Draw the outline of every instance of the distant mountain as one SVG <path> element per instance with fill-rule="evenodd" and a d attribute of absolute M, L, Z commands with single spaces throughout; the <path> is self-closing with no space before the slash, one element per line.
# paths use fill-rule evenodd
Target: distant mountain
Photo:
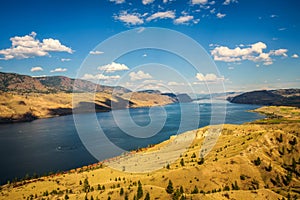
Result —
<path fill-rule="evenodd" d="M 189 95 L 184 93 L 180 94 L 168 93 L 162 93 L 162 95 L 165 95 L 170 97 L 171 98 L 176 99 L 177 102 L 183 103 L 192 102 L 193 100 Z"/>
<path fill-rule="evenodd" d="M 243 93 L 241 92 L 221 92 L 223 93 L 219 93 L 203 94 L 198 94 L 197 97 L 196 101 L 197 100 L 211 99 L 215 99 L 224 100 L 230 97 L 235 96 Z"/>
<path fill-rule="evenodd" d="M 36 77 L 32 77 L 27 75 L 22 75 L 14 73 L 6 73 L 0 72 L 0 90 L 5 92 L 14 91 L 26 93 L 34 92 L 45 93 L 68 92 L 86 92 L 90 91 L 103 92 L 107 92 L 111 93 L 113 91 L 117 93 L 126 93 L 131 91 L 125 88 L 121 87 L 115 87 L 107 86 L 96 84 L 86 80 L 76 79 L 72 79 L 67 77 L 61 76 Z"/>
<path fill-rule="evenodd" d="M 280 89 L 278 90 L 264 90 L 248 92 L 232 97 L 227 98 L 227 100 L 233 103 L 248 104 L 266 105 L 287 106 L 293 106 L 300 107 L 300 89 Z"/>

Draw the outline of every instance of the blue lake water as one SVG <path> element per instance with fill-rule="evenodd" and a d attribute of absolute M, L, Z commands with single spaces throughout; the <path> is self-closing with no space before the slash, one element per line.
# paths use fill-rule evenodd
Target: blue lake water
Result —
<path fill-rule="evenodd" d="M 164 141 L 172 135 L 177 134 L 214 123 L 222 122 L 224 116 L 225 123 L 240 124 L 265 117 L 249 111 L 259 106 L 225 103 L 192 102 L 194 103 L 174 104 L 168 105 L 161 107 L 127 109 L 101 113 L 91 114 L 80 114 L 75 116 L 77 129 L 74 122 L 74 117 L 71 115 L 47 119 L 41 119 L 31 122 L 0 125 L 0 155 L 1 159 L 0 174 L 0 185 L 16 177 L 24 177 L 27 173 L 31 175 L 36 173 L 41 175 L 50 172 L 62 171 L 71 169 L 94 163 L 100 160 L 115 156 L 127 150 L 129 151 L 135 149 Z M 95 146 L 98 152 L 95 157 L 90 154 Z M 212 111 L 214 111 L 213 116 L 216 120 L 212 120 Z M 224 113 L 224 104 L 226 107 L 226 113 Z M 85 139 L 89 141 L 87 145 Z"/>

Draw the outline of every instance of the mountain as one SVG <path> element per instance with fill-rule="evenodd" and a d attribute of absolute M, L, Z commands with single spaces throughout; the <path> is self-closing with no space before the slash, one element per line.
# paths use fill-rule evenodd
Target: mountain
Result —
<path fill-rule="evenodd" d="M 248 92 L 232 97 L 227 98 L 227 100 L 233 103 L 247 104 L 266 105 L 288 106 L 293 106 L 300 107 L 300 89 L 280 89 L 278 90 L 264 90 Z"/>
<path fill-rule="evenodd" d="M 96 84 L 86 80 L 74 79 L 62 76 L 40 77 L 34 77 L 12 73 L 0 73 L 0 123 L 7 123 L 25 121 L 31 121 L 40 118 L 45 118 L 73 114 L 71 113 L 102 112 L 109 111 L 113 109 L 121 109 L 135 107 L 146 107 L 169 104 L 177 102 L 177 98 L 173 98 L 163 95 L 159 92 L 146 91 L 142 92 L 133 92 L 125 88 L 119 86 L 113 87 Z"/>
<path fill-rule="evenodd" d="M 188 95 L 184 93 L 180 94 L 168 93 L 162 93 L 162 95 L 168 96 L 172 98 L 176 99 L 176 102 L 184 103 L 191 102 L 193 101 L 191 97 Z"/>
<path fill-rule="evenodd" d="M 27 75 L 22 75 L 14 73 L 6 73 L 0 72 L 0 91 L 8 92 L 11 91 L 26 93 L 34 92 L 41 93 L 46 93 L 69 92 L 94 92 L 92 91 L 101 92 L 111 92 L 113 91 L 119 93 L 126 93 L 131 91 L 125 88 L 121 87 L 115 87 L 107 86 L 96 84 L 86 80 L 76 79 L 72 79 L 67 77 L 61 76 L 36 77 L 32 77 Z"/>

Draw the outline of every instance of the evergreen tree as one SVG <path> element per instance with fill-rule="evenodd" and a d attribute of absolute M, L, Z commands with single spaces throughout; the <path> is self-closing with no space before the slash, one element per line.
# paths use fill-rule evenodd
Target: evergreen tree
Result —
<path fill-rule="evenodd" d="M 170 179 L 167 187 L 166 190 L 166 191 L 168 194 L 172 194 L 174 190 L 172 181 Z"/>
<path fill-rule="evenodd" d="M 197 187 L 198 186 L 195 186 L 193 192 L 192 190 L 192 194 L 196 194 L 200 192 L 199 191 Z"/>
<path fill-rule="evenodd" d="M 184 192 L 184 190 L 182 186 L 180 186 L 180 193 L 183 194 Z"/>
<path fill-rule="evenodd" d="M 122 196 L 124 193 L 124 189 L 122 187 L 120 190 L 120 195 Z"/>
<path fill-rule="evenodd" d="M 150 200 L 150 196 L 149 192 L 147 192 L 144 200 Z"/>
<path fill-rule="evenodd" d="M 180 161 L 181 166 L 184 166 L 184 161 L 182 157 Z"/>
<path fill-rule="evenodd" d="M 139 199 L 143 196 L 143 192 L 142 185 L 140 181 L 138 181 L 138 186 L 137 195 L 137 199 Z"/>

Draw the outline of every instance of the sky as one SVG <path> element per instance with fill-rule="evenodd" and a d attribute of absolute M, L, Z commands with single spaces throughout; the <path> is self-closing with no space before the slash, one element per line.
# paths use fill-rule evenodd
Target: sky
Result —
<path fill-rule="evenodd" d="M 163 91 L 184 92 L 191 90 L 198 93 L 229 91 L 245 91 L 265 89 L 290 88 L 300 88 L 300 2 L 296 0 L 185 0 L 89 0 L 83 1 L 75 0 L 71 1 L 65 0 L 13 0 L 1 2 L 0 13 L 0 71 L 17 73 L 33 76 L 67 76 L 73 78 L 80 78 L 108 85 L 120 85 L 134 90 L 151 89 L 158 89 Z"/>

